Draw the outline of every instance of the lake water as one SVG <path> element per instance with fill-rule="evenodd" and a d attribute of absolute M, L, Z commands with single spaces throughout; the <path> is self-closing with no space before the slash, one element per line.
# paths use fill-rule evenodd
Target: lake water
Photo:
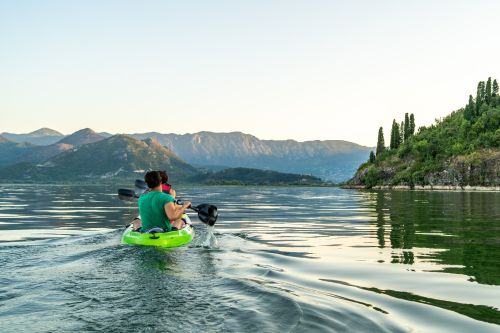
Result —
<path fill-rule="evenodd" d="M 197 245 L 206 232 L 206 225 L 196 224 L 196 239 L 191 245 L 171 250 L 121 245 L 120 238 L 123 228 L 137 212 L 133 204 L 121 202 L 116 198 L 116 188 L 93 186 L 26 186 L 0 185 L 0 332 L 117 331 L 218 332 L 500 332 L 500 193 L 412 192 L 374 192 L 324 188 L 194 187 L 178 188 L 178 195 L 197 203 L 212 203 L 219 207 L 220 217 L 215 227 L 219 248 L 208 248 Z"/>

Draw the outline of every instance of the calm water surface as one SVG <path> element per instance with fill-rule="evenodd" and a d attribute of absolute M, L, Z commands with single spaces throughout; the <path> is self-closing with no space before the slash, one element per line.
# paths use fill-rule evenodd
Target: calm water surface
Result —
<path fill-rule="evenodd" d="M 369 192 L 324 188 L 191 187 L 179 188 L 178 194 L 197 203 L 208 202 L 219 206 L 220 218 L 215 227 L 219 248 L 206 248 L 198 245 L 206 233 L 206 227 L 199 223 L 196 227 L 197 237 L 191 246 L 170 250 L 120 245 L 120 236 L 124 226 L 137 212 L 134 205 L 120 202 L 115 195 L 116 188 L 93 186 L 26 186 L 0 185 L 0 332 L 115 331 L 218 332 L 500 332 L 500 193 L 394 192 Z"/>

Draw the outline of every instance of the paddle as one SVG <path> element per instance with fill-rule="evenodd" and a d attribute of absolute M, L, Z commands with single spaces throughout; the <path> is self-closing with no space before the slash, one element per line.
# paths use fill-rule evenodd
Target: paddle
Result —
<path fill-rule="evenodd" d="M 148 186 L 145 181 L 138 179 L 136 179 L 135 182 L 135 187 L 142 190 L 147 190 L 148 188 Z"/>
<path fill-rule="evenodd" d="M 134 191 L 126 189 L 119 189 L 118 192 L 118 196 L 120 200 L 132 202 L 137 200 L 139 196 L 137 195 L 136 194 Z"/>
<path fill-rule="evenodd" d="M 207 204 L 201 204 L 197 206 L 190 206 L 189 208 L 194 211 L 198 213 L 198 218 L 204 223 L 210 226 L 212 226 L 216 223 L 218 216 L 218 214 L 217 207 L 213 205 Z M 176 204 L 182 205 L 182 201 L 176 200 Z"/>
<path fill-rule="evenodd" d="M 194 211 L 198 213 L 198 218 L 204 223 L 212 227 L 217 221 L 218 215 L 217 207 L 213 205 L 207 204 L 201 204 L 196 206 L 190 206 L 189 208 Z M 129 201 L 133 201 L 137 200 L 139 196 L 132 190 L 124 189 L 118 189 L 118 195 L 120 200 Z M 182 205 L 182 201 L 176 200 L 176 204 Z"/>

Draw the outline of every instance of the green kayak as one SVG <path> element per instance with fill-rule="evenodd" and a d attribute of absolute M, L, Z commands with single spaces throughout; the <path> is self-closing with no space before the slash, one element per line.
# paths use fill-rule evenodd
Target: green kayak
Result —
<path fill-rule="evenodd" d="M 127 227 L 123 234 L 122 239 L 122 244 L 133 244 L 149 246 L 155 246 L 167 248 L 178 247 L 190 243 L 194 236 L 194 230 L 191 225 L 191 221 L 187 215 L 182 216 L 187 221 L 186 225 L 183 229 L 179 230 L 161 233 L 142 233 L 133 230 L 132 224 Z"/>

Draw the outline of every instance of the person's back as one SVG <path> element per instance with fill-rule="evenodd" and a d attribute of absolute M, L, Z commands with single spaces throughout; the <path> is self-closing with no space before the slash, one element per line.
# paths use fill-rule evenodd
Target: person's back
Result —
<path fill-rule="evenodd" d="M 174 202 L 175 200 L 172 196 L 163 192 L 151 191 L 147 193 L 142 195 L 138 200 L 139 212 L 142 222 L 141 230 L 146 231 L 156 227 L 162 228 L 166 231 L 170 231 L 172 227 L 163 207 L 170 202 Z"/>
<path fill-rule="evenodd" d="M 171 231 L 173 227 L 177 228 L 173 230 L 181 229 L 185 224 L 181 217 L 191 205 L 190 201 L 186 201 L 181 205 L 176 205 L 174 197 L 170 194 L 164 193 L 162 190 L 161 177 L 159 171 L 148 171 L 145 176 L 145 182 L 148 184 L 149 192 L 141 195 L 138 202 L 139 212 L 142 222 L 140 229 L 141 232 L 147 232 L 154 228 L 161 228 L 166 231 Z M 139 224 L 137 222 L 134 226 Z"/>

